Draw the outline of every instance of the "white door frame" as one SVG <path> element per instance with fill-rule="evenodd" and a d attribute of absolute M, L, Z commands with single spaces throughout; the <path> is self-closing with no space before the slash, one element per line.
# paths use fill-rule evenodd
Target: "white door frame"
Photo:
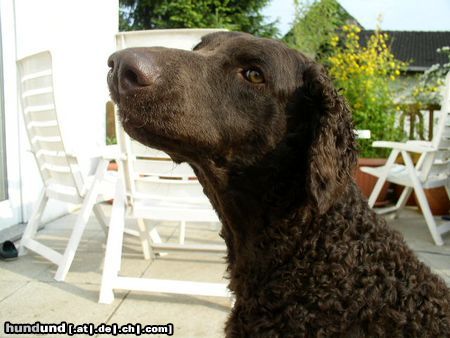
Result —
<path fill-rule="evenodd" d="M 3 83 L 0 83 L 2 94 L 3 103 L 1 103 L 4 110 L 7 178 L 8 199 L 0 202 L 0 231 L 12 225 L 23 222 L 22 203 L 21 156 L 19 130 L 19 120 L 20 116 L 17 97 L 16 64 L 15 17 L 14 0 L 7 0 L 5 1 L 0 1 L 0 24 L 1 58 L 0 60 L 3 72 Z"/>

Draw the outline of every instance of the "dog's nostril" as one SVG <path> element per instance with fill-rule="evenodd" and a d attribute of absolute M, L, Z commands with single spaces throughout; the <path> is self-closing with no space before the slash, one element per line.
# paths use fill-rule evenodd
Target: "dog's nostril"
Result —
<path fill-rule="evenodd" d="M 123 76 L 123 80 L 124 80 L 132 84 L 140 86 L 144 84 L 141 84 L 138 77 L 138 76 L 135 72 L 129 69 L 127 69 L 126 71 L 125 69 Z"/>
<path fill-rule="evenodd" d="M 125 64 L 120 66 L 120 80 L 128 87 L 145 87 L 151 85 L 153 82 L 153 75 L 151 71 L 144 66 L 137 64 Z"/>

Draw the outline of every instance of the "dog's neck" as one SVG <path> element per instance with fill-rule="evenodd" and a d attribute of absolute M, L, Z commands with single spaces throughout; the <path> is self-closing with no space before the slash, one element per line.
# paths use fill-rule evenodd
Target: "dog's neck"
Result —
<path fill-rule="evenodd" d="M 301 211 L 305 202 L 305 169 L 288 159 L 278 156 L 273 159 L 268 159 L 259 163 L 257 167 L 253 166 L 238 169 L 232 166 L 223 166 L 211 160 L 202 162 L 200 166 L 194 165 L 194 169 L 210 200 L 219 215 L 222 222 L 222 235 L 228 247 L 228 255 L 229 271 L 232 285 L 234 276 L 245 274 L 263 275 L 281 260 L 290 258 L 301 240 L 299 230 L 303 221 L 299 219 L 298 229 L 292 227 L 292 219 L 306 214 Z M 290 245 L 279 246 L 273 240 L 279 236 L 288 236 Z M 264 259 L 268 264 L 256 264 Z M 297 241 L 292 237 L 299 237 Z"/>
<path fill-rule="evenodd" d="M 248 241 L 268 226 L 272 226 L 280 220 L 288 218 L 290 213 L 299 209 L 304 201 L 305 177 L 305 169 L 290 165 L 283 165 L 278 158 L 272 162 L 279 164 L 270 165 L 271 160 L 257 166 L 239 167 L 217 165 L 214 161 L 204 162 L 196 173 L 214 207 L 223 221 L 227 221 L 227 226 L 238 236 Z"/>

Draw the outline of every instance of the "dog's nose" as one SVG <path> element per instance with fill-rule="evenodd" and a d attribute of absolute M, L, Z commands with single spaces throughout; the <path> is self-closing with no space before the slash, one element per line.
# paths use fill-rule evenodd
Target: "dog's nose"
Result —
<path fill-rule="evenodd" d="M 158 76 L 159 70 L 150 54 L 138 49 L 125 49 L 111 55 L 108 60 L 108 65 L 110 68 L 109 79 L 110 87 L 113 86 L 115 90 L 117 90 L 119 94 L 124 94 L 130 91 L 140 88 L 151 86 L 159 75 Z"/>

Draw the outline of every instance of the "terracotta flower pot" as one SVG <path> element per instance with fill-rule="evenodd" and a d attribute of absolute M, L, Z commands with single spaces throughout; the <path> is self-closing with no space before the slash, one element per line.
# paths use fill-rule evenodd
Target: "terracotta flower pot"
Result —
<path fill-rule="evenodd" d="M 437 187 L 439 188 L 424 189 L 425 195 L 428 201 L 432 215 L 448 215 L 450 211 L 450 201 L 447 193 L 445 187 Z M 417 197 L 415 201 L 417 202 Z M 419 208 L 420 210 L 420 205 Z"/>
<path fill-rule="evenodd" d="M 110 161 L 107 168 L 108 171 L 118 171 L 118 166 L 117 162 L 113 161 Z M 105 202 L 109 204 L 111 204 L 112 205 L 114 200 L 112 199 L 109 200 Z"/>
<path fill-rule="evenodd" d="M 358 158 L 358 167 L 355 172 L 354 176 L 357 183 L 363 194 L 368 199 L 370 195 L 378 179 L 378 178 L 372 175 L 362 172 L 359 168 L 363 166 L 372 167 L 376 167 L 384 165 L 386 163 L 386 159 L 370 158 Z M 388 194 L 390 183 L 386 182 L 383 187 L 379 195 L 375 204 L 375 207 L 381 207 L 389 203 Z"/>
<path fill-rule="evenodd" d="M 445 187 L 437 187 L 439 188 L 424 189 L 425 195 L 427 199 L 432 214 L 436 216 L 441 215 L 446 215 L 450 213 L 450 201 L 447 194 Z M 417 198 L 414 191 L 409 198 L 406 205 L 409 206 L 419 206 L 420 211 L 420 207 L 418 204 Z M 400 196 L 402 191 L 403 191 L 404 187 L 395 185 L 394 190 L 394 194 L 397 201 Z"/>
<path fill-rule="evenodd" d="M 398 184 L 393 184 L 394 196 L 396 202 L 400 197 L 404 189 L 404 186 L 396 185 Z M 412 192 L 406 203 L 407 206 L 417 206 L 417 203 L 414 192 L 413 194 Z"/>
<path fill-rule="evenodd" d="M 118 171 L 118 164 L 114 161 L 110 161 L 110 163 L 108 165 L 107 170 L 110 171 Z"/>

